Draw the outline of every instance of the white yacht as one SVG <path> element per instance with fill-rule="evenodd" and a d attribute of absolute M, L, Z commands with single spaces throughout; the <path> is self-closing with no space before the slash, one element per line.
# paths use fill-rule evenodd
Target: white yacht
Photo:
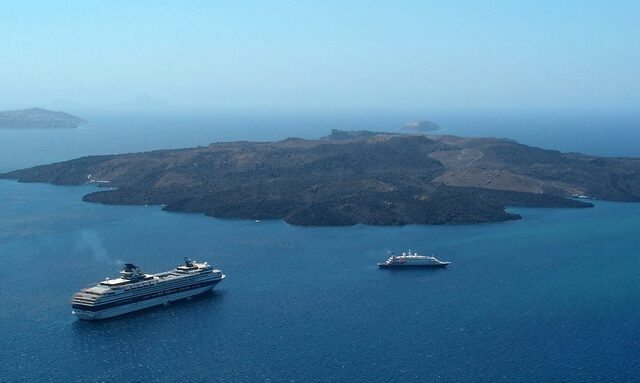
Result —
<path fill-rule="evenodd" d="M 185 257 L 185 263 L 170 271 L 156 274 L 146 274 L 138 267 L 130 263 L 124 265 L 119 278 L 111 279 L 107 278 L 95 286 L 84 289 L 74 295 L 71 302 L 73 308 L 72 313 L 81 319 L 90 320 L 104 319 L 186 298 L 212 290 L 225 277 L 219 269 L 215 269 L 206 262 L 200 264 Z"/>
<path fill-rule="evenodd" d="M 386 261 L 378 263 L 378 267 L 382 268 L 405 267 L 439 268 L 443 268 L 449 265 L 452 262 L 441 261 L 432 256 L 426 256 L 420 255 L 416 252 L 412 253 L 410 249 L 408 253 L 402 253 L 402 255 L 396 255 L 392 254 Z"/>

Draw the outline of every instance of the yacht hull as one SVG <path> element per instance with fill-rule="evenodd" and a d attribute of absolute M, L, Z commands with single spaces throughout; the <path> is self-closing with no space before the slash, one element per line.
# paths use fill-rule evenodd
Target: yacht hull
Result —
<path fill-rule="evenodd" d="M 424 265 L 416 264 L 393 264 L 391 265 L 379 263 L 377 267 L 385 269 L 400 268 L 446 268 L 449 264 L 450 263 L 434 264 L 428 264 Z"/>

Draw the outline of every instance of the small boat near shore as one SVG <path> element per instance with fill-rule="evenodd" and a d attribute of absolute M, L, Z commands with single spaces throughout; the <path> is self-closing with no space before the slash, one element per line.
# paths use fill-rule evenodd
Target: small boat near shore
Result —
<path fill-rule="evenodd" d="M 432 256 L 419 255 L 416 251 L 412 253 L 410 249 L 409 252 L 403 253 L 400 255 L 396 255 L 392 253 L 390 257 L 386 260 L 377 264 L 379 268 L 405 268 L 409 267 L 420 268 L 445 268 L 452 262 L 441 261 Z"/>

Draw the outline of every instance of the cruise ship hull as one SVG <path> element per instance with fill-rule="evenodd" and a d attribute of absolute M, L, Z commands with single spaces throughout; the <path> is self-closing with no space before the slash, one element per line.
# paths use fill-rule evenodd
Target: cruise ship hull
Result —
<path fill-rule="evenodd" d="M 98 310 L 83 310 L 75 307 L 71 313 L 80 319 L 87 320 L 96 320 L 105 319 L 156 306 L 198 295 L 212 290 L 222 279 L 214 281 L 210 284 L 192 289 L 187 290 L 139 301 Z"/>

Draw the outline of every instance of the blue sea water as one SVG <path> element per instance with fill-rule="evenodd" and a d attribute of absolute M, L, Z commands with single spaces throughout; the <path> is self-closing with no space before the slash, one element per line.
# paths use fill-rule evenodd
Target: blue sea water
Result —
<path fill-rule="evenodd" d="M 281 221 L 219 220 L 196 214 L 165 213 L 157 207 L 108 206 L 81 202 L 81 196 L 93 190 L 91 186 L 65 187 L 0 181 L 0 382 L 64 382 L 265 381 L 459 382 L 482 381 L 525 382 L 628 382 L 640 380 L 640 205 L 597 201 L 594 209 L 513 209 L 524 217 L 520 221 L 496 224 L 438 226 L 307 228 L 290 226 Z M 300 133 L 298 121 L 247 122 L 237 125 L 222 123 L 214 128 L 204 120 L 181 128 L 175 122 L 105 121 L 78 131 L 0 131 L 0 171 L 100 152 L 116 152 L 196 145 L 224 139 L 250 139 L 252 134 L 261 139 L 322 135 L 327 121 Z M 120 261 L 133 261 L 151 273 L 173 268 L 186 255 L 216 264 L 228 276 L 211 295 L 97 323 L 78 321 L 70 313 L 69 299 L 75 290 L 117 273 Z M 374 264 L 392 252 L 410 247 L 453 262 L 449 270 L 378 270 Z M 603 148 L 597 134 L 579 141 L 554 141 L 559 149 L 604 153 L 617 147 Z M 638 133 L 630 129 L 616 141 L 621 154 L 634 155 L 633 147 L 624 145 Z M 529 133 L 513 131 L 525 143 L 543 138 Z M 333 121 L 330 127 L 371 125 L 363 122 Z M 378 121 L 381 127 L 401 118 Z"/>

